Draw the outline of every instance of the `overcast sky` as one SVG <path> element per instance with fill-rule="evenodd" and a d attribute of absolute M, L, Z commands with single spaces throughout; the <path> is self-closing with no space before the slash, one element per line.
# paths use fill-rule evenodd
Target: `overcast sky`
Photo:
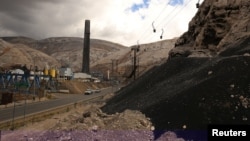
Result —
<path fill-rule="evenodd" d="M 42 39 L 52 37 L 84 37 L 84 26 L 85 20 L 90 20 L 91 31 L 90 38 L 101 39 L 110 41 L 128 46 L 152 42 L 161 40 L 160 37 L 162 34 L 163 39 L 169 39 L 180 36 L 182 34 L 188 29 L 188 24 L 197 11 L 196 4 L 199 0 L 0 0 L 0 36 L 25 36 L 37 39 Z M 155 34 L 153 31 L 153 26 L 156 30 Z"/>

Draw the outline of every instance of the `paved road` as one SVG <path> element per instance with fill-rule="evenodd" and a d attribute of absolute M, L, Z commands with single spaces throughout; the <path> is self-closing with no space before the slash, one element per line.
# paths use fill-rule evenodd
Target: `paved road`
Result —
<path fill-rule="evenodd" d="M 90 95 L 78 94 L 59 94 L 57 95 L 59 98 L 51 100 L 38 102 L 28 103 L 27 103 L 25 107 L 25 104 L 22 104 L 17 106 L 13 106 L 1 109 L 0 110 L 0 122 L 8 120 L 13 119 L 13 114 L 15 118 L 17 117 L 24 116 L 24 110 L 26 115 L 29 114 L 46 110 L 53 108 L 59 107 L 65 105 L 76 102 L 88 100 L 101 95 L 104 95 L 113 91 L 114 91 L 114 88 L 110 87 L 112 88 L 108 88 L 102 89 L 100 93 L 95 93 Z"/>

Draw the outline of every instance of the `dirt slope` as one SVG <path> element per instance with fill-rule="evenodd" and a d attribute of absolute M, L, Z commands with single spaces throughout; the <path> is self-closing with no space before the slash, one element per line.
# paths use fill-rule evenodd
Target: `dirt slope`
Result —
<path fill-rule="evenodd" d="M 73 81 L 65 81 L 59 82 L 59 84 L 57 85 L 59 85 L 58 89 L 62 89 L 69 90 L 69 93 L 72 94 L 83 94 L 85 90 L 89 88 L 90 89 L 105 88 L 110 86 L 110 84 L 106 83 L 102 83 L 86 82 L 75 81 L 71 80 Z"/>
<path fill-rule="evenodd" d="M 250 103 L 249 94 L 250 74 L 248 70 L 250 69 L 250 58 L 245 56 L 237 56 L 235 57 L 220 57 L 212 59 L 208 58 L 198 59 L 200 58 L 176 58 L 163 65 L 152 70 L 143 77 L 117 93 L 115 97 L 110 100 L 102 109 L 107 113 L 121 112 L 127 109 L 140 110 L 152 119 L 153 124 L 156 125 L 156 129 L 182 129 L 183 125 L 187 125 L 187 129 L 206 129 L 207 124 L 215 123 L 224 124 L 230 124 L 234 123 L 241 124 L 249 124 Z"/>
<path fill-rule="evenodd" d="M 73 109 L 65 113 L 59 115 L 55 115 L 49 119 L 44 120 L 38 123 L 26 123 L 26 126 L 25 126 L 13 131 L 2 131 L 2 141 L 13 141 L 34 140 L 38 141 L 51 140 L 55 141 L 60 140 L 71 140 L 75 141 L 96 140 L 112 140 L 116 141 L 133 140 L 138 139 L 141 141 L 146 141 L 150 140 L 161 141 L 169 140 L 174 141 L 184 141 L 184 139 L 180 138 L 173 132 L 166 132 L 163 136 L 159 137 L 154 136 L 154 127 L 149 119 L 145 115 L 138 111 L 131 110 L 127 110 L 122 113 L 118 113 L 110 115 L 104 113 L 98 108 L 104 104 L 106 100 L 113 96 L 112 94 L 104 96 L 102 99 L 94 102 L 89 102 L 82 105 L 79 105 Z"/>

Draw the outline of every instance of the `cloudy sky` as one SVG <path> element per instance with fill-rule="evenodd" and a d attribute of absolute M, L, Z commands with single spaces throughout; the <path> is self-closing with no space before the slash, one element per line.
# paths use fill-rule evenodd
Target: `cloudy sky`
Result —
<path fill-rule="evenodd" d="M 179 36 L 188 29 L 188 24 L 197 11 L 195 4 L 200 0 L 0 0 L 0 36 L 25 36 L 37 39 L 42 39 L 52 37 L 84 37 L 84 26 L 85 20 L 91 20 L 91 38 L 107 40 L 128 46 L 152 42 L 161 40 L 160 37 L 162 34 L 163 39 L 170 39 Z M 154 27 L 157 32 L 152 32 Z M 200 1 L 201 4 L 203 0 Z"/>

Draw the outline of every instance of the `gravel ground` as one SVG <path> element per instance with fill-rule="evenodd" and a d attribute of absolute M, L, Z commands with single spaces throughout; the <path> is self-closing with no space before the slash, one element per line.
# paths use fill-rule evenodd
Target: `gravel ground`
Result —
<path fill-rule="evenodd" d="M 104 105 L 106 100 L 112 97 L 114 95 L 110 94 L 105 96 L 102 100 L 92 102 L 79 106 L 72 110 L 63 114 L 55 115 L 49 119 L 46 119 L 43 121 L 31 124 L 31 123 L 25 126 L 13 131 L 2 131 L 2 135 L 0 137 L 2 137 L 1 141 L 107 141 L 148 141 L 152 140 L 159 141 L 184 141 L 184 139 L 180 138 L 173 132 L 169 131 L 159 134 L 156 132 L 155 128 L 150 119 L 143 114 L 139 111 L 133 110 L 126 110 L 121 113 L 109 114 L 103 113 L 100 107 Z"/>
<path fill-rule="evenodd" d="M 173 132 L 166 132 L 160 137 L 156 139 L 155 140 L 153 132 L 140 130 L 141 131 L 133 130 L 135 131 L 108 130 L 98 130 L 84 131 L 80 130 L 70 131 L 66 130 L 64 131 L 17 131 L 16 130 L 15 135 L 10 136 L 6 139 L 7 134 L 12 134 L 9 132 L 3 132 L 2 135 L 4 136 L 3 141 L 154 141 L 183 141 L 185 140 L 181 138 L 177 138 L 176 134 Z"/>

